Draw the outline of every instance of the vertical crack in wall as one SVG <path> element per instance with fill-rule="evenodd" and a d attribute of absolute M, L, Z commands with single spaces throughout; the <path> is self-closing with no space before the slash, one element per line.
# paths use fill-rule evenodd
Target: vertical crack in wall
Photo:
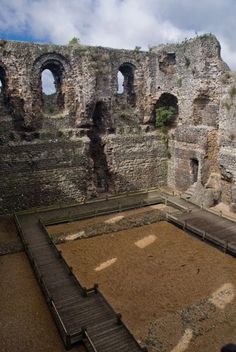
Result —
<path fill-rule="evenodd" d="M 88 132 L 88 136 L 90 139 L 90 156 L 93 161 L 94 182 L 96 186 L 97 192 L 102 193 L 111 191 L 113 185 L 111 174 L 108 167 L 107 158 L 105 151 L 105 144 L 102 139 L 102 135 L 105 131 L 105 125 L 104 121 L 106 120 L 106 110 L 103 102 L 98 102 L 95 107 L 92 118 L 92 126 Z"/>

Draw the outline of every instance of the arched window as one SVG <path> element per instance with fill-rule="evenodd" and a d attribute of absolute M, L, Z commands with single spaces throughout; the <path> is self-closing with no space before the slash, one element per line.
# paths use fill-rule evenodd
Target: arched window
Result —
<path fill-rule="evenodd" d="M 56 93 L 56 89 L 55 84 L 54 77 L 51 71 L 47 69 L 45 69 L 42 73 L 42 90 L 43 94 L 47 95 L 51 95 Z"/>
<path fill-rule="evenodd" d="M 117 76 L 118 88 L 117 93 L 119 94 L 123 94 L 124 92 L 124 77 L 123 75 L 119 70 Z"/>
<path fill-rule="evenodd" d="M 63 69 L 62 64 L 56 61 L 51 60 L 43 64 L 41 71 L 41 89 L 43 105 L 43 109 L 45 113 L 50 114 L 57 114 L 63 111 L 64 107 L 64 97 L 62 93 Z"/>
<path fill-rule="evenodd" d="M 128 63 L 123 63 L 119 68 L 118 74 L 117 75 L 117 79 L 118 93 L 120 94 L 124 94 L 127 98 L 127 102 L 131 104 L 131 105 L 135 105 L 135 101 L 134 82 L 134 72 L 135 68 L 132 64 Z"/>
<path fill-rule="evenodd" d="M 166 127 L 173 127 L 176 125 L 176 121 L 178 117 L 178 101 L 177 97 L 169 93 L 163 93 L 155 104 L 153 114 L 153 120 L 157 127 L 158 127 L 156 123 L 159 121 L 157 121 L 158 117 L 159 117 L 163 116 L 163 120 L 170 112 L 169 116 L 171 116 L 170 120 L 163 121 Z"/>
<path fill-rule="evenodd" d="M 57 103 L 57 91 L 56 89 L 54 76 L 51 70 L 47 69 L 44 69 L 41 74 L 42 90 L 43 108 L 45 113 L 52 114 L 58 113 L 59 111 Z"/>

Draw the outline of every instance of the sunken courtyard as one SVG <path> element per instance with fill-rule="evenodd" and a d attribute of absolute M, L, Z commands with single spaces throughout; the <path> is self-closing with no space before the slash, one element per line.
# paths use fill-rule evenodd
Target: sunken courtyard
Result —
<path fill-rule="evenodd" d="M 236 343 L 236 91 L 236 75 L 221 58 L 219 40 L 210 33 L 176 44 L 159 45 L 142 52 L 139 47 L 129 50 L 86 46 L 76 42 L 65 45 L 37 44 L 0 40 L 0 323 L 0 350 L 6 352 L 61 352 L 65 351 L 92 352 L 220 352 L 227 344 Z M 44 75 L 47 70 L 53 79 L 55 91 L 50 94 L 43 90 Z"/>

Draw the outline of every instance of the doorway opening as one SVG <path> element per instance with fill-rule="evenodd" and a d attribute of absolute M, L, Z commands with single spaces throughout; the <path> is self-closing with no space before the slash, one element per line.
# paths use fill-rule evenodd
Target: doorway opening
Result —
<path fill-rule="evenodd" d="M 198 177 L 199 163 L 198 159 L 194 158 L 193 157 L 190 161 L 191 177 L 191 182 L 192 184 L 197 182 L 198 181 Z"/>

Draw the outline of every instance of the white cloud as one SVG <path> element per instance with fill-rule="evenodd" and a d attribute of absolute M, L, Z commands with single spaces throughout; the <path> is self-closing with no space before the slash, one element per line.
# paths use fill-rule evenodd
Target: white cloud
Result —
<path fill-rule="evenodd" d="M 96 12 L 93 15 L 93 20 L 96 24 L 96 29 L 94 28 L 89 32 L 87 38 L 88 42 L 94 45 L 100 42 L 102 45 L 123 48 L 133 48 L 137 45 L 146 48 L 149 44 L 153 45 L 162 42 L 177 41 L 194 34 L 194 31 L 180 30 L 169 22 L 160 18 L 156 17 L 152 7 L 151 6 L 146 6 L 142 0 L 129 0 L 123 1 L 111 0 L 107 6 L 107 0 L 99 0 Z M 155 9 L 158 7 L 158 1 L 154 2 L 149 0 L 149 5 L 152 2 Z"/>
<path fill-rule="evenodd" d="M 221 54 L 222 58 L 229 66 L 232 70 L 236 70 L 236 49 L 233 49 L 227 40 L 224 38 L 219 37 L 218 39 L 220 40 L 221 46 Z"/>
<path fill-rule="evenodd" d="M 54 79 L 53 75 L 51 71 L 47 69 L 45 69 L 42 73 L 42 89 L 45 94 L 49 95 L 55 93 L 56 91 L 54 80 Z"/>
<path fill-rule="evenodd" d="M 236 9 L 236 0 L 207 0 L 203 1 L 177 0 L 49 0 L 1 0 L 0 27 L 0 37 L 10 33 L 14 35 L 29 35 L 38 40 L 47 40 L 57 43 L 68 43 L 73 36 L 79 37 L 84 44 L 107 46 L 121 48 L 133 48 L 137 45 L 146 48 L 150 45 L 168 42 L 176 42 L 192 36 L 197 32 L 211 32 L 222 39 L 223 56 L 232 67 L 236 68 L 236 42 L 235 38 L 236 28 L 236 22 L 234 16 Z"/>

